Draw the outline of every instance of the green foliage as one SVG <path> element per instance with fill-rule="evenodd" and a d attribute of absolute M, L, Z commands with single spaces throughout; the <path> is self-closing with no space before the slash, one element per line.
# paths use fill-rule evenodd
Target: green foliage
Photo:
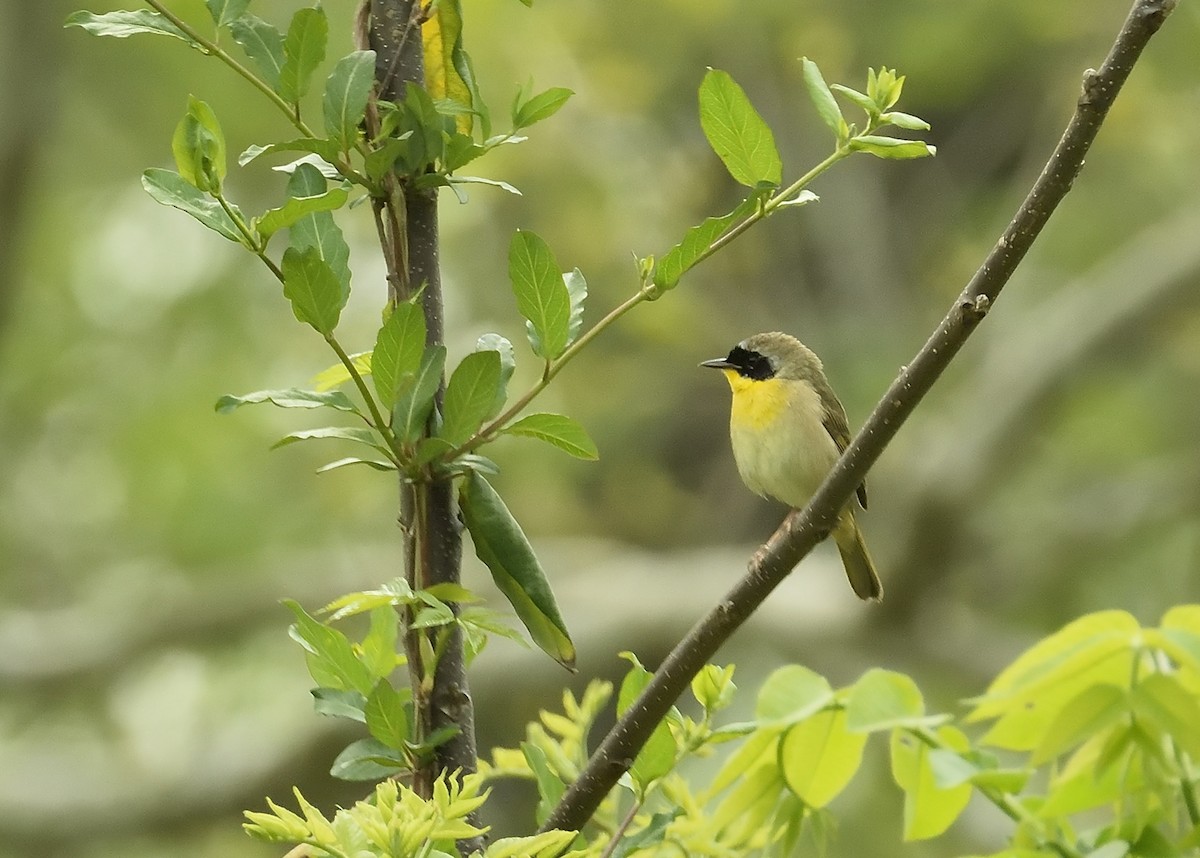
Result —
<path fill-rule="evenodd" d="M 328 37 L 328 22 L 325 12 L 320 6 L 299 9 L 293 16 L 283 43 L 284 62 L 280 70 L 277 91 L 285 101 L 296 104 L 308 91 L 313 73 L 324 59 Z"/>
<path fill-rule="evenodd" d="M 593 460 L 598 458 L 599 454 L 595 444 L 582 426 L 571 418 L 564 415 L 551 413 L 535 413 L 527 415 L 509 426 L 504 430 L 506 434 L 537 438 L 558 448 L 577 458 Z"/>
<path fill-rule="evenodd" d="M 292 246 L 286 250 L 282 259 L 283 287 L 285 296 L 291 302 L 294 314 L 299 321 L 307 323 L 324 336 L 332 335 L 349 296 L 349 286 L 341 282 L 330 266 L 321 256 L 319 248 L 310 246 L 300 250 Z"/>
<path fill-rule="evenodd" d="M 390 411 L 395 403 L 398 392 L 414 380 L 420 367 L 426 340 L 426 327 L 424 315 L 420 306 L 409 301 L 395 307 L 379 330 L 370 359 L 371 372 L 376 392 L 383 407 Z"/>
<path fill-rule="evenodd" d="M 172 150 L 179 173 L 187 182 L 201 191 L 219 193 L 226 174 L 226 146 L 224 136 L 216 117 L 209 104 L 189 96 L 188 111 L 176 128 L 172 141 Z"/>
<path fill-rule="evenodd" d="M 711 68 L 705 76 L 699 91 L 700 118 L 702 127 L 710 144 L 735 180 L 744 185 L 756 189 L 777 187 L 781 183 L 782 165 L 771 130 L 751 104 L 743 89 L 725 72 Z"/>
<path fill-rule="evenodd" d="M 73 12 L 65 21 L 65 26 L 75 26 L 95 35 L 122 38 L 137 34 L 153 34 L 164 35 L 179 39 L 196 49 L 200 49 L 201 45 L 181 30 L 173 23 L 160 13 L 148 10 L 136 10 L 134 11 L 116 11 L 100 14 L 84 11 Z"/>
<path fill-rule="evenodd" d="M 244 237 L 233 218 L 241 216 L 237 207 L 231 205 L 227 209 L 175 172 L 159 168 L 149 168 L 142 175 L 142 186 L 156 202 L 179 209 L 193 217 L 205 226 L 233 242 L 244 243 Z"/>
<path fill-rule="evenodd" d="M 460 500 L 465 522 L 480 560 L 488 567 L 497 586 L 509 601 L 537 645 L 565 667 L 572 668 L 575 660 L 575 650 L 543 570 L 522 530 L 494 489 L 477 472 L 469 472 L 463 481 Z"/>
<path fill-rule="evenodd" d="M 286 62 L 283 34 L 274 26 L 251 14 L 246 14 L 231 22 L 229 26 L 232 37 L 254 64 L 265 82 L 271 90 L 275 91 L 279 89 L 282 72 Z"/>
<path fill-rule="evenodd" d="M 349 149 L 358 136 L 358 127 L 364 116 L 374 79 L 375 51 L 357 51 L 344 57 L 337 62 L 326 83 L 323 104 L 325 127 L 330 138 L 337 141 L 342 149 Z"/>
<path fill-rule="evenodd" d="M 548 360 L 559 357 L 568 345 L 571 326 L 572 304 L 570 293 L 551 250 L 544 240 L 534 232 L 518 231 L 514 235 L 509 248 L 509 276 L 517 301 L 518 309 L 527 321 L 529 342 L 535 354 Z"/>

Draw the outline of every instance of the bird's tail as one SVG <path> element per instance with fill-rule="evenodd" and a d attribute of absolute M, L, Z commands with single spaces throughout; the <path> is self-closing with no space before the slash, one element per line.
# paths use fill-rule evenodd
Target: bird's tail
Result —
<path fill-rule="evenodd" d="M 882 597 L 882 587 L 874 565 L 852 512 L 848 508 L 840 516 L 833 530 L 832 535 L 840 554 L 848 578 L 854 592 L 861 599 L 879 601 Z"/>

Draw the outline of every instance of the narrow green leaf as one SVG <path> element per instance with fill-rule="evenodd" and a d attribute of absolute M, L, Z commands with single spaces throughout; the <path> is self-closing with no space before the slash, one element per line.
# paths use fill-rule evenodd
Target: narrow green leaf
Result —
<path fill-rule="evenodd" d="M 904 674 L 881 669 L 870 669 L 853 685 L 846 703 L 847 729 L 856 732 L 873 732 L 901 726 L 915 726 L 929 722 L 924 713 L 924 702 L 921 693 L 913 680 Z"/>
<path fill-rule="evenodd" d="M 630 776 L 642 796 L 646 795 L 652 783 L 670 772 L 674 766 L 677 750 L 675 739 L 667 723 L 664 719 L 656 725 L 649 738 L 639 751 L 629 771 Z M 621 655 L 631 661 L 632 665 L 623 680 L 618 694 L 617 711 L 618 716 L 622 715 L 636 700 L 652 679 L 652 674 L 644 668 L 632 653 L 626 652 Z"/>
<path fill-rule="evenodd" d="M 353 781 L 375 781 L 409 770 L 408 762 L 402 753 L 388 747 L 373 737 L 356 741 L 343 750 L 335 759 L 330 771 L 331 775 L 342 780 Z"/>
<path fill-rule="evenodd" d="M 782 166 L 771 130 L 754 108 L 742 88 L 724 71 L 709 69 L 700 87 L 699 96 L 701 125 L 710 144 L 735 180 L 749 187 L 778 186 L 781 180 Z"/>
<path fill-rule="evenodd" d="M 307 93 L 313 73 L 324 59 L 328 34 L 328 24 L 326 14 L 321 6 L 301 8 L 294 14 L 283 42 L 284 63 L 280 71 L 277 93 L 286 101 L 296 103 Z"/>
<path fill-rule="evenodd" d="M 406 375 L 402 377 L 393 411 L 393 429 L 402 440 L 411 443 L 419 437 L 432 411 L 435 395 L 442 381 L 446 355 L 445 347 L 439 345 L 425 350 L 419 367 L 415 375 Z"/>
<path fill-rule="evenodd" d="M 243 15 L 249 6 L 250 0 L 205 0 L 206 5 L 215 24 L 219 27 L 226 27 Z"/>
<path fill-rule="evenodd" d="M 904 840 L 908 841 L 931 838 L 943 833 L 964 810 L 971 796 L 971 785 L 964 784 L 948 789 L 939 788 L 929 761 L 930 747 L 900 729 L 892 733 L 891 750 L 893 776 L 897 784 L 905 793 L 904 818 Z M 967 751 L 970 746 L 969 740 L 955 728 L 944 726 L 938 730 L 938 738 L 954 751 Z"/>
<path fill-rule="evenodd" d="M 306 440 L 321 439 L 319 440 L 332 439 L 349 441 L 367 446 L 387 456 L 392 455 L 386 445 L 374 430 L 363 427 L 339 427 L 335 426 L 300 430 L 288 434 L 272 445 L 270 449 L 276 449 Z"/>
<path fill-rule="evenodd" d="M 281 152 L 291 152 L 295 151 L 308 152 L 319 155 L 324 161 L 331 163 L 337 161 L 340 153 L 338 144 L 334 141 L 322 138 L 298 138 L 292 140 L 275 143 L 265 146 L 251 145 L 239 155 L 238 162 L 240 166 L 245 166 L 261 156 Z"/>
<path fill-rule="evenodd" d="M 874 135 L 860 135 L 849 140 L 849 146 L 852 150 L 867 152 L 883 159 L 905 160 L 932 156 L 936 155 L 936 147 L 920 141 L 914 141 Z"/>
<path fill-rule="evenodd" d="M 522 195 L 521 191 L 509 183 L 504 181 L 474 176 L 469 176 L 455 175 L 448 178 L 448 182 L 452 190 L 456 190 L 456 186 L 466 184 L 479 184 L 499 188 L 511 194 L 518 196 Z M 465 194 L 460 196 L 461 199 L 465 199 Z"/>
<path fill-rule="evenodd" d="M 293 388 L 289 389 L 263 390 L 241 396 L 225 395 L 218 400 L 214 409 L 220 413 L 229 413 L 244 405 L 268 402 L 278 407 L 289 408 L 308 408 L 329 407 L 343 412 L 358 413 L 358 409 L 346 395 L 339 391 L 312 391 Z"/>
<path fill-rule="evenodd" d="M 349 288 L 344 288 L 331 268 L 321 257 L 318 249 L 312 246 L 300 251 L 291 246 L 284 252 L 281 267 L 284 278 L 284 293 L 291 303 L 296 319 L 309 325 L 325 336 L 331 335 L 337 325 L 349 295 Z"/>
<path fill-rule="evenodd" d="M 545 575 L 525 535 L 497 493 L 478 473 L 471 470 L 463 481 L 461 503 L 465 521 L 479 558 L 489 569 L 497 586 L 512 605 L 534 642 L 554 659 L 569 669 L 574 669 L 575 651 Z"/>
<path fill-rule="evenodd" d="M 365 459 L 354 457 L 346 457 L 327 464 L 316 469 L 315 473 L 321 474 L 353 465 L 364 465 L 378 471 L 397 471 L 397 466 L 394 462 Z"/>
<path fill-rule="evenodd" d="M 521 314 L 528 320 L 529 338 L 534 353 L 549 360 L 557 358 L 566 347 L 570 327 L 571 305 L 570 296 L 552 252 L 544 240 L 533 232 L 519 231 L 514 234 L 509 251 L 509 275 Z"/>
<path fill-rule="evenodd" d="M 751 196 L 741 202 L 733 211 L 721 216 L 708 218 L 699 225 L 688 229 L 682 242 L 666 253 L 655 267 L 654 282 L 663 291 L 674 288 L 683 274 L 695 265 L 714 242 L 731 227 L 753 213 L 758 203 L 758 196 Z"/>
<path fill-rule="evenodd" d="M 371 736 L 387 747 L 397 750 L 403 750 L 406 742 L 410 739 L 410 730 L 405 705 L 407 701 L 404 696 L 392 686 L 386 678 L 379 681 L 367 699 L 364 713 L 366 724 Z"/>
<path fill-rule="evenodd" d="M 843 139 L 847 130 L 847 126 L 834 97 L 816 64 L 808 58 L 802 58 L 803 77 L 810 98 L 823 122 L 832 130 L 839 141 Z"/>
<path fill-rule="evenodd" d="M 845 710 L 824 710 L 790 727 L 781 741 L 779 752 L 780 767 L 788 787 L 810 807 L 820 808 L 825 806 L 844 790 L 860 766 L 867 735 L 847 731 Z"/>
<path fill-rule="evenodd" d="M 758 695 L 754 717 L 762 724 L 785 725 L 797 723 L 813 715 L 833 700 L 833 692 L 827 680 L 822 676 L 800 665 L 787 665 L 772 672 L 763 683 Z"/>
<path fill-rule="evenodd" d="M 884 122 L 906 130 L 926 131 L 931 129 L 929 123 L 920 118 L 906 113 L 895 111 L 891 111 L 881 115 L 880 119 Z"/>
<path fill-rule="evenodd" d="M 481 95 L 474 70 L 473 62 L 467 52 L 462 47 L 460 38 L 452 54 L 452 61 L 457 74 L 469 90 L 470 96 L 470 104 L 475 116 L 479 118 L 481 135 L 484 140 L 492 136 L 492 129 L 490 112 Z"/>
<path fill-rule="evenodd" d="M 292 197 L 281 207 L 268 210 L 255 222 L 255 226 L 261 237 L 268 238 L 280 229 L 291 226 L 301 218 L 314 212 L 331 211 L 342 207 L 348 201 L 348 192 L 341 187 L 331 189 L 325 193 L 310 197 Z"/>
<path fill-rule="evenodd" d="M 343 149 L 348 149 L 353 145 L 358 133 L 358 127 L 363 118 L 374 79 L 375 61 L 375 51 L 366 50 L 354 52 L 340 59 L 335 65 L 327 80 L 323 101 L 323 108 L 326 132 L 338 141 Z"/>
<path fill-rule="evenodd" d="M 552 413 L 535 413 L 526 416 L 503 430 L 505 434 L 535 438 L 550 444 L 577 458 L 588 460 L 598 460 L 597 447 L 584 428 L 576 421 L 564 415 Z"/>
<path fill-rule="evenodd" d="M 870 116 L 874 116 L 878 109 L 873 99 L 868 95 L 840 84 L 832 84 L 830 89 L 842 95 L 850 100 L 866 112 Z"/>
<path fill-rule="evenodd" d="M 1130 703 L 1126 690 L 1116 685 L 1104 683 L 1087 687 L 1064 705 L 1050 723 L 1030 759 L 1031 765 L 1038 766 L 1046 763 L 1095 734 L 1107 728 L 1128 714 Z"/>
<path fill-rule="evenodd" d="M 316 391 L 322 392 L 334 389 L 351 380 L 352 376 L 346 366 L 339 361 L 314 376 L 311 382 Z M 365 378 L 372 375 L 372 354 L 368 352 L 361 352 L 349 355 L 351 361 L 361 378 Z"/>
<path fill-rule="evenodd" d="M 142 182 L 143 187 L 151 197 L 161 204 L 176 208 L 190 215 L 207 227 L 235 243 L 244 243 L 243 237 L 232 219 L 217 202 L 172 171 L 158 168 L 150 168 L 143 173 Z M 231 204 L 231 209 L 240 216 L 240 210 Z"/>
<path fill-rule="evenodd" d="M 585 304 L 588 293 L 587 283 L 580 269 L 576 268 L 563 274 L 563 280 L 568 292 L 570 304 L 570 312 L 568 328 L 567 344 L 569 345 L 575 342 L 582 330 Z"/>
<path fill-rule="evenodd" d="M 331 212 L 319 211 L 304 216 L 292 224 L 289 230 L 289 244 L 297 250 L 316 249 L 320 257 L 335 274 L 344 293 L 348 295 L 350 287 L 349 248 Z M 287 191 L 289 196 L 298 198 L 318 196 L 326 192 L 327 181 L 318 168 L 310 164 L 301 164 L 295 170 L 288 182 Z"/>
<path fill-rule="evenodd" d="M 480 427 L 495 401 L 501 378 L 501 360 L 498 352 L 487 350 L 469 353 L 455 369 L 448 382 L 443 405 L 443 426 L 437 435 L 455 448 L 470 438 Z"/>
<path fill-rule="evenodd" d="M 177 126 L 172 139 L 172 150 L 179 173 L 188 182 L 202 191 L 218 191 L 226 174 L 226 149 L 225 140 L 218 121 L 210 106 L 204 102 L 189 96 L 188 111 Z"/>
<path fill-rule="evenodd" d="M 413 134 L 404 161 L 407 172 L 416 173 L 443 157 L 445 142 L 444 138 L 445 124 L 444 117 L 437 110 L 428 92 L 422 87 L 411 81 L 406 85 L 402 119 L 404 131 L 411 130 Z"/>
<path fill-rule="evenodd" d="M 513 130 L 520 130 L 550 117 L 560 110 L 574 93 L 571 89 L 560 87 L 552 87 L 518 104 L 512 116 Z"/>
<path fill-rule="evenodd" d="M 284 37 L 274 26 L 251 14 L 245 14 L 228 24 L 233 38 L 255 65 L 263 80 L 278 93 L 280 82 L 280 76 L 285 62 Z"/>
<path fill-rule="evenodd" d="M 196 42 L 160 13 L 148 10 L 116 11 L 99 14 L 88 11 L 78 11 L 71 14 L 64 23 L 65 27 L 78 27 L 94 35 L 122 38 L 137 34 L 153 34 L 164 35 L 176 38 L 197 49 L 202 49 L 200 44 Z"/>
<path fill-rule="evenodd" d="M 416 304 L 405 302 L 396 306 L 378 332 L 371 360 L 373 381 L 381 403 L 390 413 L 402 381 L 408 375 L 415 375 L 420 366 L 425 347 L 426 327 L 422 308 Z"/>
<path fill-rule="evenodd" d="M 507 400 L 507 387 L 515 368 L 515 354 L 511 342 L 504 337 L 496 333 L 486 333 L 477 340 L 475 351 L 481 351 L 490 350 L 498 353 L 500 358 L 500 376 L 496 392 L 496 397 L 484 417 L 486 421 L 498 416 Z"/>
<path fill-rule="evenodd" d="M 309 669 L 315 681 L 322 687 L 344 690 L 353 690 L 365 695 L 370 693 L 375 682 L 367 669 L 355 655 L 351 644 L 342 632 L 318 621 L 306 613 L 300 605 L 292 600 L 284 600 L 284 604 L 297 618 L 288 633 L 307 651 Z"/>

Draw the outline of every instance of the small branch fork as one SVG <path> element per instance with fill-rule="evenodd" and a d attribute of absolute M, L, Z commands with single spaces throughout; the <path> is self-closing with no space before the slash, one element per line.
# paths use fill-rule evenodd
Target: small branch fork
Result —
<path fill-rule="evenodd" d="M 585 768 L 543 825 L 542 829 L 582 830 L 606 795 L 628 769 L 653 730 L 699 670 L 812 548 L 828 534 L 837 514 L 902 425 L 980 323 L 1052 214 L 1068 193 L 1115 98 L 1146 45 L 1176 5 L 1177 0 L 1136 0 L 1101 68 L 1086 71 L 1076 110 L 1045 167 L 1006 229 L 921 350 L 892 383 L 856 437 L 803 511 L 793 511 L 753 557 L 746 574 L 667 656 L 649 685 L 605 738 Z"/>

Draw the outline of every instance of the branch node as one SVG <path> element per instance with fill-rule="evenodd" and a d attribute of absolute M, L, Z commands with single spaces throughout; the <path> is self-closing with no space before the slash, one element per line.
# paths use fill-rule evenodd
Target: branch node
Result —
<path fill-rule="evenodd" d="M 977 321 L 985 317 L 991 308 L 991 299 L 985 294 L 978 294 L 973 297 L 967 296 L 961 299 L 959 305 L 965 316 L 969 316 L 973 320 Z"/>

